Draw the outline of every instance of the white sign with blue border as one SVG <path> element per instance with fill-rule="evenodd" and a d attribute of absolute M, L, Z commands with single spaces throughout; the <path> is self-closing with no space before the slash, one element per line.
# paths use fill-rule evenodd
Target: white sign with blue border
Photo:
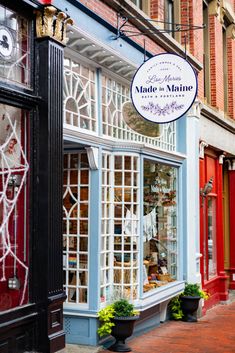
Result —
<path fill-rule="evenodd" d="M 175 54 L 164 53 L 155 56 L 143 63 L 136 72 L 131 85 L 131 98 L 134 106 L 138 113 L 146 119 L 152 122 L 159 123 L 167 123 L 175 120 L 183 116 L 191 107 L 197 95 L 197 76 L 192 66 L 183 58 Z"/>

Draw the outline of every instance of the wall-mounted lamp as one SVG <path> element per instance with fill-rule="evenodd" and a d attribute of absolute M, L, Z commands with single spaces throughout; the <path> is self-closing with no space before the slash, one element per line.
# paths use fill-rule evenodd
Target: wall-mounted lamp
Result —
<path fill-rule="evenodd" d="M 200 188 L 200 194 L 202 197 L 202 202 L 201 206 L 203 206 L 205 197 L 207 197 L 207 196 L 211 191 L 213 187 L 213 175 L 209 180 L 204 186 L 201 190 Z"/>

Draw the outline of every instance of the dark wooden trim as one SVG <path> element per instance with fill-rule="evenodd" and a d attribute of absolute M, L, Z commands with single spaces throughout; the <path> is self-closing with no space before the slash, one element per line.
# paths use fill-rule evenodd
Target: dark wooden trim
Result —
<path fill-rule="evenodd" d="M 17 91 L 16 88 L 8 85 L 8 87 L 4 87 L 2 84 L 0 87 L 0 97 L 1 103 L 10 104 L 8 105 L 13 105 L 19 108 L 26 109 L 30 110 L 31 109 L 40 102 L 40 97 L 38 97 L 32 94 L 23 92 L 24 91 Z"/>
<path fill-rule="evenodd" d="M 36 41 L 35 55 L 37 64 L 36 83 L 38 94 L 41 98 L 34 121 L 35 138 L 34 159 L 34 186 L 32 198 L 33 202 L 34 223 L 33 230 L 34 235 L 33 250 L 32 299 L 38 303 L 39 317 L 38 324 L 39 332 L 37 349 L 46 353 L 55 351 L 64 348 L 65 342 L 65 335 L 63 329 L 63 302 L 65 298 L 63 290 L 62 251 L 62 201 L 63 165 L 62 161 L 63 155 L 63 99 L 62 95 L 63 81 L 63 46 L 48 37 Z"/>

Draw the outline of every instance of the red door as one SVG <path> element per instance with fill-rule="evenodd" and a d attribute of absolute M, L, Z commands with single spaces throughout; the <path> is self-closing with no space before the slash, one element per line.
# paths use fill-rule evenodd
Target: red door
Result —
<path fill-rule="evenodd" d="M 202 254 L 201 263 L 202 287 L 210 293 L 210 298 L 205 303 L 205 310 L 222 300 L 227 300 L 228 294 L 226 287 L 226 276 L 224 270 L 224 250 L 223 227 L 222 187 L 222 183 L 223 179 L 222 174 L 222 166 L 219 162 L 219 158 L 213 151 L 209 151 L 209 153 L 205 154 L 205 158 L 200 160 L 200 188 L 201 192 L 200 201 L 200 250 Z M 212 189 L 211 185 L 210 181 L 212 181 Z"/>

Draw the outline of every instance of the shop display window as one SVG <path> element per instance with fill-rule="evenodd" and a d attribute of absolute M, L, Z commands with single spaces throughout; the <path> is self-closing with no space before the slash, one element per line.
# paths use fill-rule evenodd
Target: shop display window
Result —
<path fill-rule="evenodd" d="M 96 132 L 97 128 L 97 124 L 96 99 L 96 86 L 95 71 L 92 69 L 76 61 L 69 58 L 64 58 L 64 108 L 65 114 L 64 119 L 64 123 L 80 129 Z"/>
<path fill-rule="evenodd" d="M 88 254 L 89 232 L 89 224 L 88 220 L 89 206 L 89 165 L 86 153 L 66 153 L 64 156 L 64 176 L 63 211 L 63 256 L 64 278 L 64 286 L 67 297 L 67 302 L 72 303 L 87 303 L 88 289 Z"/>
<path fill-rule="evenodd" d="M 207 257 L 206 255 L 207 262 L 207 266 L 204 268 L 207 268 L 208 272 L 208 278 L 206 279 L 211 279 L 217 275 L 217 271 L 216 240 L 216 198 L 211 196 L 208 196 L 207 201 L 207 206 L 208 210 L 207 215 L 207 222 L 208 230 L 207 235 L 208 233 L 207 242 Z"/>
<path fill-rule="evenodd" d="M 1 5 L 0 8 L 0 75 L 1 79 L 9 83 L 18 84 L 28 87 L 31 87 L 30 76 L 31 63 L 30 48 L 30 44 L 31 40 L 30 35 L 30 24 L 28 20 L 17 13 Z"/>
<path fill-rule="evenodd" d="M 108 302 L 112 296 L 123 295 L 131 299 L 137 299 L 138 295 L 139 281 L 139 184 L 139 158 L 131 155 L 119 155 L 103 154 L 102 165 L 102 223 L 101 246 L 101 302 Z"/>
<path fill-rule="evenodd" d="M 143 291 L 146 292 L 165 285 L 177 279 L 177 256 L 178 252 L 177 229 L 177 178 L 177 169 L 174 167 L 146 160 L 144 162 L 144 190 L 143 199 L 144 203 L 143 232 Z"/>
<path fill-rule="evenodd" d="M 28 177 L 29 169 L 27 147 L 27 113 L 20 109 L 8 105 L 0 104 L 0 311 L 7 310 L 28 303 L 29 252 L 28 235 Z"/>

